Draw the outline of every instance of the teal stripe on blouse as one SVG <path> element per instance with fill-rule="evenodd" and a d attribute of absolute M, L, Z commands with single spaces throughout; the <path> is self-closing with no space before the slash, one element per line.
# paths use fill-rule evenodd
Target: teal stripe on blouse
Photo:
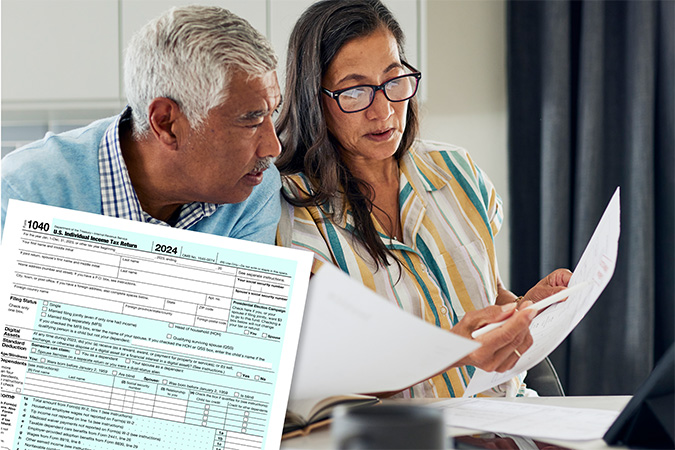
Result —
<path fill-rule="evenodd" d="M 467 372 L 466 369 L 467 366 L 462 366 L 464 367 L 459 367 L 458 373 L 459 373 L 463 381 L 465 386 L 467 386 L 468 385 L 470 381 L 470 377 Z"/>
<path fill-rule="evenodd" d="M 415 277 L 419 286 L 422 288 L 425 298 L 425 299 L 430 307 L 435 319 L 436 326 L 441 327 L 440 320 L 438 313 L 434 304 L 433 299 L 426 285 L 419 275 L 415 269 L 414 271 L 414 265 L 410 258 L 406 253 L 402 253 L 402 256 L 406 261 L 409 267 L 410 271 Z"/>
<path fill-rule="evenodd" d="M 313 252 L 314 253 L 323 257 L 327 261 L 331 261 L 332 258 L 328 255 L 325 254 L 318 249 L 307 244 L 293 239 L 292 244 L 298 247 L 306 249 Z"/>
<path fill-rule="evenodd" d="M 452 386 L 452 384 L 447 374 L 447 372 L 444 372 L 442 376 L 448 390 L 451 396 L 452 397 L 456 397 L 456 395 Z"/>
<path fill-rule="evenodd" d="M 483 175 L 482 171 L 480 169 L 476 168 L 479 189 L 482 196 L 484 205 L 486 205 L 486 209 L 489 208 L 489 198 L 488 193 L 486 189 Z"/>
<path fill-rule="evenodd" d="M 425 263 L 429 266 L 431 270 L 442 290 L 445 298 L 449 299 L 450 297 L 448 287 L 444 279 L 443 274 L 429 248 L 420 235 L 418 234 L 416 238 L 417 246 Z M 457 316 L 450 301 L 449 308 L 452 313 L 451 321 L 453 326 L 457 323 Z"/>
<path fill-rule="evenodd" d="M 448 168 L 469 198 L 478 214 L 480 214 L 491 237 L 494 238 L 492 231 L 486 212 L 486 208 L 484 205 L 475 194 L 473 188 L 463 175 L 457 168 L 453 162 L 445 152 L 441 153 L 441 154 Z"/>
<path fill-rule="evenodd" d="M 472 166 L 470 164 L 468 160 L 462 157 L 455 158 L 451 157 L 457 155 L 457 152 L 440 152 L 449 168 L 451 164 L 453 167 L 459 166 L 463 168 L 465 172 L 469 173 L 473 172 Z M 450 162 L 450 157 L 452 159 Z"/>
<path fill-rule="evenodd" d="M 340 244 L 339 238 L 334 226 L 330 221 L 324 221 L 324 225 L 326 230 L 329 241 L 329 248 L 331 248 L 334 254 L 337 263 L 340 268 L 345 272 L 349 274 L 348 266 L 343 253 L 342 247 Z"/>
<path fill-rule="evenodd" d="M 393 294 L 394 294 L 397 305 L 402 309 L 404 309 L 401 301 L 395 286 L 396 283 L 393 281 L 391 272 L 388 266 L 387 268 L 386 268 L 389 281 Z M 402 266 L 399 270 L 403 270 Z M 384 268 L 381 270 L 385 270 Z"/>
<path fill-rule="evenodd" d="M 406 202 L 413 190 L 411 185 L 409 184 L 411 183 L 406 183 L 406 184 L 399 194 L 399 204 L 401 205 L 401 209 Z"/>
<path fill-rule="evenodd" d="M 408 246 L 403 243 L 397 242 L 393 242 L 393 241 L 390 243 L 385 243 L 385 246 L 391 250 L 406 251 L 413 252 L 414 254 L 415 250 L 414 249 Z"/>

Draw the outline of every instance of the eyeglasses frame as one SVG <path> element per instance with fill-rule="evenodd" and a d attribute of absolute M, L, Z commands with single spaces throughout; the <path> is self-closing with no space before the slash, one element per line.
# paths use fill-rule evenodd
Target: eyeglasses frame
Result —
<path fill-rule="evenodd" d="M 370 107 L 374 101 L 377 91 L 382 91 L 389 102 L 400 102 L 408 100 L 416 95 L 416 93 L 419 87 L 419 83 L 422 74 L 416 69 L 405 61 L 401 61 L 404 66 L 411 71 L 410 73 L 394 77 L 379 85 L 371 85 L 365 84 L 352 86 L 347 88 L 331 91 L 325 88 L 321 87 L 322 92 L 335 100 L 341 111 L 348 114 L 364 111 Z M 373 89 L 373 94 L 369 104 L 365 107 L 354 111 L 345 111 L 337 98 L 344 92 L 360 87 L 369 87 Z M 414 91 L 410 97 L 400 100 L 393 100 L 389 98 L 385 89 L 385 85 L 394 80 L 405 77 L 410 77 L 410 76 L 414 77 L 417 81 Z"/>

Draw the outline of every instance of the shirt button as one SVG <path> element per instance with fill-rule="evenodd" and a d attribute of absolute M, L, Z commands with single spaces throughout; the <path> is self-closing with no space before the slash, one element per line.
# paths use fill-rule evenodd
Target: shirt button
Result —
<path fill-rule="evenodd" d="M 446 307 L 444 306 L 440 308 L 441 313 L 443 314 L 447 314 L 448 311 Z"/>

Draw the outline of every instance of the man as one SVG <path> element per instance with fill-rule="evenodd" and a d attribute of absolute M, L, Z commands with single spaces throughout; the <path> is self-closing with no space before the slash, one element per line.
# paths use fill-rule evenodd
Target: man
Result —
<path fill-rule="evenodd" d="M 280 104 L 281 96 L 276 75 L 277 59 L 269 42 L 246 21 L 224 9 L 215 7 L 189 6 L 171 10 L 146 25 L 134 36 L 127 49 L 124 75 L 128 106 L 119 116 L 100 120 L 82 128 L 58 135 L 49 134 L 43 139 L 10 153 L 2 161 L 2 227 L 10 198 L 272 244 L 280 212 L 278 172 L 272 163 L 281 151 L 271 116 Z"/>

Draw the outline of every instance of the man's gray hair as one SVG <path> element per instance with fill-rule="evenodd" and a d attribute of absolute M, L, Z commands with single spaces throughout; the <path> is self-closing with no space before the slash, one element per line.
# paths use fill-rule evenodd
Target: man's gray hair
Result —
<path fill-rule="evenodd" d="M 141 137 L 149 131 L 148 107 L 155 98 L 164 97 L 171 99 L 177 103 L 193 128 L 199 127 L 211 109 L 220 105 L 225 101 L 228 87 L 233 72 L 240 70 L 252 77 L 261 76 L 277 68 L 277 58 L 269 41 L 245 20 L 225 9 L 193 5 L 182 7 L 175 7 L 148 23 L 133 36 L 126 51 L 124 73 L 125 87 L 128 103 L 132 109 L 135 137 Z"/>

